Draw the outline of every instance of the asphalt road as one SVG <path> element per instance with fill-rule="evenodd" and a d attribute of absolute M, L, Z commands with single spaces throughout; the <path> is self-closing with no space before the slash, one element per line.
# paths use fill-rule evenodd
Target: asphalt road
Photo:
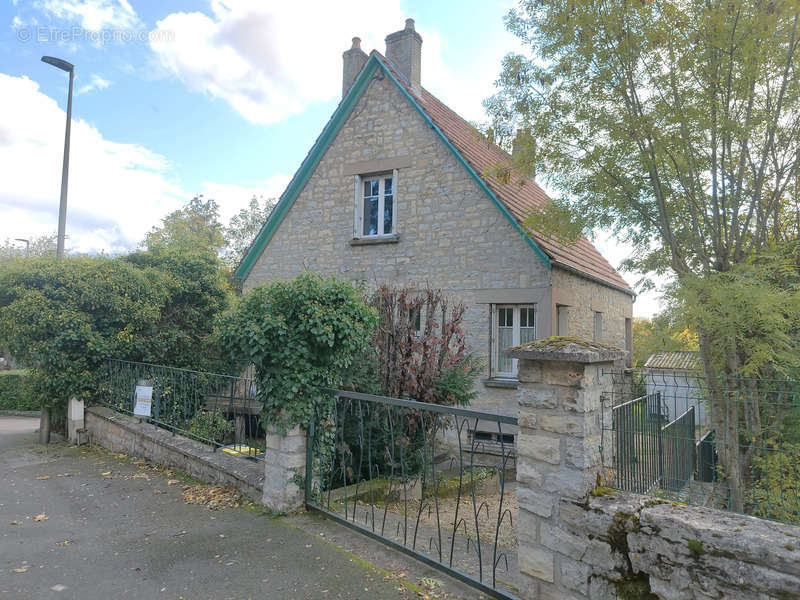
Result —
<path fill-rule="evenodd" d="M 213 511 L 204 506 L 184 503 L 181 483 L 168 484 L 170 476 L 98 449 L 71 447 L 62 443 L 43 447 L 35 443 L 38 419 L 0 416 L 0 600 L 54 598 L 90 600 L 99 599 L 324 599 L 413 598 L 417 593 L 324 540 L 289 523 L 242 507 Z"/>

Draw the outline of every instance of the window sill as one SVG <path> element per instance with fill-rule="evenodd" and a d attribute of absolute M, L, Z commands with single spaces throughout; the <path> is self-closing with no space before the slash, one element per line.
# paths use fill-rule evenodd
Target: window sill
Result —
<path fill-rule="evenodd" d="M 395 234 L 389 234 L 391 235 L 376 236 L 372 236 L 360 238 L 354 238 L 349 241 L 350 246 L 374 245 L 378 244 L 395 243 L 399 243 L 399 237 Z"/>
<path fill-rule="evenodd" d="M 519 380 L 515 378 L 487 378 L 482 380 L 483 384 L 487 387 L 492 388 L 519 389 Z"/>

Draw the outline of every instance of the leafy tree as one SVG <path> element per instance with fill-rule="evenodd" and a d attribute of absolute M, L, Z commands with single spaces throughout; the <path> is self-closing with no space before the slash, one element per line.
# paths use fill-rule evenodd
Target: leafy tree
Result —
<path fill-rule="evenodd" d="M 161 225 L 153 228 L 146 236 L 142 244 L 148 251 L 153 251 L 159 248 L 203 249 L 218 253 L 225 245 L 223 227 L 219 220 L 219 207 L 214 199 L 204 199 L 203 194 L 195 196 L 186 206 L 171 213 L 164 218 Z"/>
<path fill-rule="evenodd" d="M 70 258 L 59 261 L 41 258 L 15 262 L 0 270 L 0 344 L 8 348 L 19 361 L 31 368 L 32 384 L 42 403 L 63 412 L 70 396 L 89 400 L 97 389 L 99 369 L 105 360 L 112 357 L 137 358 L 146 355 L 150 341 L 155 335 L 160 308 L 166 298 L 165 287 L 159 274 L 138 269 L 134 265 L 108 258 Z"/>
<path fill-rule="evenodd" d="M 277 281 L 259 286 L 246 293 L 234 308 L 220 319 L 219 332 L 223 347 L 233 359 L 243 365 L 251 362 L 254 366 L 259 398 L 263 406 L 262 420 L 278 427 L 308 426 L 315 415 L 316 410 L 326 405 L 329 399 L 322 388 L 341 386 L 343 375 L 368 344 L 375 324 L 375 313 L 362 299 L 360 291 L 349 283 L 332 278 L 326 280 L 309 272 L 289 281 Z"/>
<path fill-rule="evenodd" d="M 663 351 L 670 351 L 698 350 L 697 336 L 687 328 L 685 324 L 678 323 L 668 311 L 655 316 L 651 319 L 638 317 L 633 319 L 633 363 L 635 368 L 642 368 L 649 357 Z"/>
<path fill-rule="evenodd" d="M 20 258 L 50 256 L 55 256 L 56 250 L 56 234 L 50 234 L 31 239 L 29 244 L 16 240 L 6 239 L 0 247 L 0 261 L 15 258 Z"/>
<path fill-rule="evenodd" d="M 800 183 L 800 81 L 797 58 L 800 1 L 773 2 L 715 1 L 710 2 L 565 0 L 526 0 L 506 18 L 509 29 L 532 48 L 532 56 L 515 54 L 505 57 L 497 95 L 487 102 L 501 140 L 515 130 L 528 162 L 516 166 L 525 176 L 538 171 L 561 195 L 548 209 L 530 217 L 529 227 L 569 240 L 590 226 L 612 227 L 637 248 L 628 265 L 642 271 L 670 272 L 679 283 L 676 295 L 698 333 L 706 374 L 731 377 L 768 367 L 791 350 L 791 337 L 780 333 L 796 329 L 799 312 L 796 290 L 766 282 L 759 296 L 752 275 L 768 261 L 776 260 L 776 249 L 788 252 L 795 271 L 800 263 L 795 242 L 800 226 L 797 197 Z M 730 486 L 732 509 L 743 510 L 739 455 L 739 422 L 755 422 L 755 415 L 740 415 L 736 403 L 719 395 L 712 405 L 712 418 L 718 433 L 720 457 Z M 746 315 L 739 312 L 727 292 L 736 288 L 736 298 L 748 303 Z M 749 332 L 761 336 L 761 344 L 746 344 Z M 744 318 L 757 317 L 752 327 Z M 762 310 L 776 311 L 767 317 Z"/>
<path fill-rule="evenodd" d="M 272 198 L 267 199 L 253 195 L 247 207 L 242 209 L 230 219 L 228 226 L 224 230 L 227 246 L 222 258 L 230 268 L 234 268 L 244 257 L 253 241 L 269 217 L 276 204 L 276 200 Z"/>

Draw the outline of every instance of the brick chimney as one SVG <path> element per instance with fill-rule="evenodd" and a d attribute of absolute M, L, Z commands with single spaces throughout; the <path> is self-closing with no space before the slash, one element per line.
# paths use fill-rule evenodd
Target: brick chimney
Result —
<path fill-rule="evenodd" d="M 421 92 L 421 52 L 422 38 L 415 30 L 414 20 L 410 18 L 405 21 L 405 29 L 386 36 L 386 56 L 408 80 L 414 90 Z"/>
<path fill-rule="evenodd" d="M 342 95 L 343 98 L 351 88 L 356 78 L 361 71 L 368 58 L 367 54 L 360 48 L 361 39 L 353 36 L 351 48 L 343 53 L 343 72 Z"/>

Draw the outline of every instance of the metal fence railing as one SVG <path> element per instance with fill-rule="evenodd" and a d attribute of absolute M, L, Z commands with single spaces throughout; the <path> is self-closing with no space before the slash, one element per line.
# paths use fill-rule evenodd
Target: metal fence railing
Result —
<path fill-rule="evenodd" d="M 709 379 L 697 372 L 624 370 L 611 372 L 611 385 L 603 397 L 603 459 L 614 486 L 624 490 L 664 497 L 687 503 L 715 507 L 800 525 L 800 382 L 792 380 L 749 379 L 745 378 Z"/>
<path fill-rule="evenodd" d="M 254 379 L 127 361 L 111 360 L 106 363 L 104 377 L 98 397 L 102 404 L 118 411 L 133 415 L 173 432 L 189 437 L 232 455 L 263 460 L 265 449 L 265 434 L 260 423 L 261 405 L 256 396 L 256 388 Z M 137 392 L 140 405 L 137 410 Z"/>
<path fill-rule="evenodd" d="M 696 469 L 695 446 L 695 408 L 692 406 L 676 419 L 663 427 L 661 431 L 661 484 L 664 488 L 673 492 L 679 492 L 692 478 Z"/>
<path fill-rule="evenodd" d="M 515 456 L 514 438 L 517 433 L 517 418 L 478 411 L 344 391 L 332 391 L 330 405 L 318 413 L 310 429 L 307 450 L 306 506 L 450 573 L 494 597 L 513 598 L 518 581 L 517 538 L 514 526 L 518 511 L 513 470 Z"/>
<path fill-rule="evenodd" d="M 622 489 L 639 493 L 646 493 L 661 482 L 662 466 L 661 462 L 662 446 L 661 430 L 665 415 L 661 408 L 660 394 L 656 393 L 624 402 L 612 408 L 612 430 L 614 434 L 614 463 L 616 484 Z"/>

